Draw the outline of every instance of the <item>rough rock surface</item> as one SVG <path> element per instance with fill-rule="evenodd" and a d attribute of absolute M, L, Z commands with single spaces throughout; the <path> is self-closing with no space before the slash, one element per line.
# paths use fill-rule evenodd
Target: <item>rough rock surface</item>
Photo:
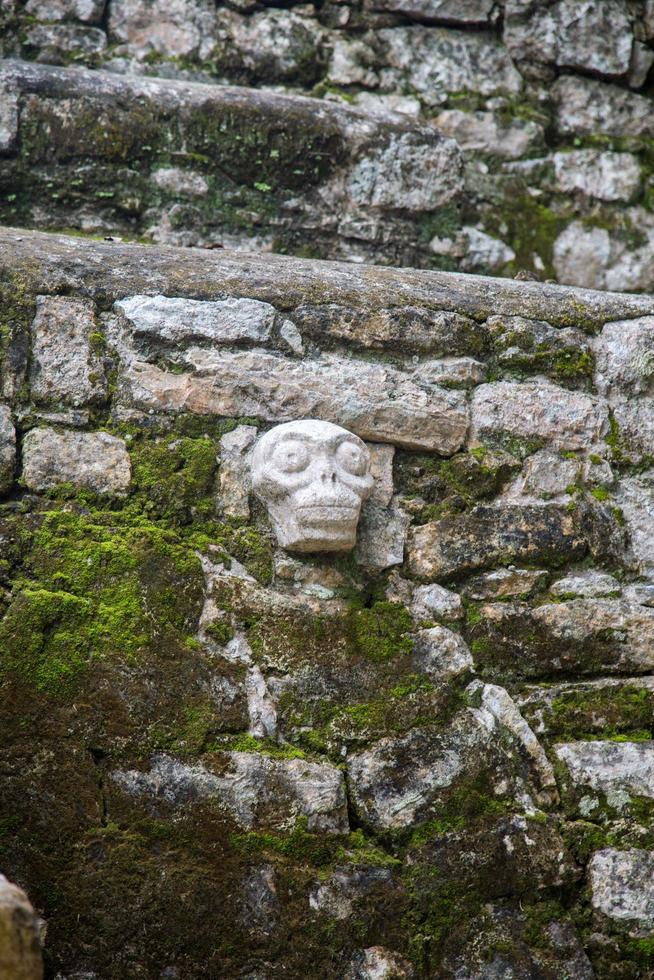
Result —
<path fill-rule="evenodd" d="M 40 934 L 40 923 L 25 892 L 0 875 L 0 974 L 11 980 L 42 980 L 43 974 Z"/>
<path fill-rule="evenodd" d="M 651 89 L 654 33 L 650 0 L 554 0 L 545 4 L 523 0 L 327 0 L 319 5 L 239 0 L 217 6 L 206 0 L 119 0 L 105 7 L 97 0 L 7 1 L 0 10 L 0 54 L 11 60 L 0 101 L 0 145 L 7 156 L 0 167 L 0 213 L 6 222 L 135 236 L 159 242 L 250 248 L 513 276 L 522 270 L 573 284 L 625 290 L 652 290 L 654 245 L 649 145 L 654 129 Z"/>
<path fill-rule="evenodd" d="M 643 850 L 618 851 L 606 848 L 593 856 L 590 869 L 593 904 L 596 909 L 625 928 L 634 936 L 650 936 L 654 927 L 654 893 L 652 888 L 654 864 L 651 853 Z"/>
<path fill-rule="evenodd" d="M 123 440 L 101 432 L 93 433 L 59 432 L 50 428 L 35 428 L 27 435 L 24 444 L 23 465 L 23 480 L 31 490 L 43 491 L 65 484 L 72 484 L 76 487 L 89 489 L 98 493 L 120 493 L 126 491 L 130 481 L 130 460 Z"/>
<path fill-rule="evenodd" d="M 45 975 L 110 980 L 217 976 L 442 977 L 636 978 L 651 973 L 652 740 L 654 603 L 651 464 L 646 451 L 652 298 L 440 272 L 366 267 L 290 257 L 131 244 L 6 229 L 0 233 L 0 383 L 4 463 L 0 523 L 0 708 L 3 760 L 0 824 L 6 872 L 25 887 L 45 922 Z M 373 484 L 363 505 L 354 547 L 342 555 L 285 552 L 276 540 L 267 509 L 252 491 L 252 451 L 276 425 L 310 415 L 365 436 Z M 206 172 L 171 155 L 156 170 L 159 192 L 205 197 Z M 162 34 L 192 45 L 193 13 L 189 4 L 162 9 Z M 272 20 L 260 9 L 240 51 Z M 420 28 L 455 14 L 407 14 Z M 494 16 L 482 8 L 456 44 Z M 392 10 L 363 12 L 391 31 Z M 287 36 L 301 40 L 297 6 Z M 122 13 L 135 24 L 139 5 L 131 0 Z M 629 428 L 618 417 L 629 409 L 640 423 Z"/>

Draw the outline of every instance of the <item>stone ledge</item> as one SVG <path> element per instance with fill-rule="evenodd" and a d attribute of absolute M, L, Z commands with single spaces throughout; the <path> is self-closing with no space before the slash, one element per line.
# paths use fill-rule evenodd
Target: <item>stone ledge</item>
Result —
<path fill-rule="evenodd" d="M 494 314 L 542 319 L 557 327 L 575 325 L 593 330 L 606 323 L 654 314 L 654 297 L 643 294 L 628 295 L 529 281 L 520 281 L 445 272 L 355 266 L 345 263 L 302 259 L 270 254 L 215 251 L 106 242 L 14 228 L 0 228 L 0 272 L 19 275 L 26 287 L 39 293 L 80 292 L 106 303 L 142 292 L 146 276 L 150 292 L 199 299 L 215 299 L 246 295 L 291 310 L 310 302 L 317 307 L 334 303 L 356 309 L 374 311 L 392 309 L 395 314 L 407 307 L 421 307 L 430 311 L 453 311 L 481 321 Z"/>

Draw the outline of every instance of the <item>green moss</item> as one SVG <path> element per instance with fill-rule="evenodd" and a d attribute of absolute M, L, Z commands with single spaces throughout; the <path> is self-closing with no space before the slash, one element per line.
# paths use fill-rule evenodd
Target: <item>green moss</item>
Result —
<path fill-rule="evenodd" d="M 350 636 L 357 652 L 372 660 L 381 661 L 412 652 L 412 642 L 409 633 L 413 627 L 411 616 L 405 608 L 398 604 L 384 601 L 374 603 L 370 608 L 352 609 L 348 618 Z"/>
<path fill-rule="evenodd" d="M 254 752 L 281 759 L 303 759 L 307 756 L 303 751 L 290 744 L 280 744 L 268 738 L 257 738 L 248 733 L 241 733 L 220 746 L 220 748 L 227 748 L 231 751 Z"/>
<path fill-rule="evenodd" d="M 117 656 L 128 662 L 137 658 L 147 645 L 167 638 L 183 645 L 199 610 L 202 591 L 201 569 L 198 559 L 174 534 L 151 525 L 124 526 L 113 515 L 87 515 L 55 511 L 45 515 L 30 540 L 21 575 L 16 579 L 9 609 L 0 626 L 1 672 L 6 677 L 15 677 L 47 693 L 71 693 L 75 682 L 91 662 Z"/>
<path fill-rule="evenodd" d="M 566 225 L 566 217 L 556 213 L 529 194 L 521 180 L 507 186 L 502 197 L 502 206 L 497 209 L 496 218 L 487 224 L 487 230 L 509 244 L 516 254 L 516 258 L 508 267 L 509 271 L 529 270 L 549 278 L 556 278 L 553 262 L 553 248 L 555 240 Z M 534 263 L 534 256 L 539 256 L 545 269 L 537 269 Z"/>
<path fill-rule="evenodd" d="M 228 643 L 234 637 L 234 630 L 230 624 L 224 621 L 216 621 L 205 627 L 205 632 L 217 643 L 222 646 Z"/>
<path fill-rule="evenodd" d="M 160 440 L 154 441 L 148 440 L 140 441 L 131 449 L 132 467 L 132 481 L 135 494 L 142 496 L 144 512 L 151 516 L 174 520 L 179 523 L 187 523 L 195 516 L 205 517 L 213 515 L 215 508 L 213 493 L 217 465 L 215 444 L 210 438 L 192 438 L 170 435 Z"/>
<path fill-rule="evenodd" d="M 647 737 L 651 737 L 652 717 L 654 697 L 649 689 L 626 684 L 618 686 L 565 691 L 552 701 L 551 712 L 547 716 L 548 730 L 560 737 L 572 738 L 591 737 L 605 737 L 614 738 L 624 735 L 631 739 L 631 733 L 641 730 Z"/>

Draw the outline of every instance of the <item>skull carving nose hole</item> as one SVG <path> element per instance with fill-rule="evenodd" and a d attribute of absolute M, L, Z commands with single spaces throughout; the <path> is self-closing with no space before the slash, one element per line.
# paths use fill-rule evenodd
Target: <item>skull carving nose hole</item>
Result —
<path fill-rule="evenodd" d="M 336 474 L 333 472 L 331 476 L 331 479 L 334 484 L 336 481 Z"/>

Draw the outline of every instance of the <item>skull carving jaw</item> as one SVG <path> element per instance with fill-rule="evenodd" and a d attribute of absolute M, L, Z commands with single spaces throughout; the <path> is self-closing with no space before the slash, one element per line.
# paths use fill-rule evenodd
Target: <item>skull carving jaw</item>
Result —
<path fill-rule="evenodd" d="M 373 479 L 370 473 L 370 454 L 360 438 L 337 425 L 317 420 L 303 420 L 276 426 L 262 437 L 255 448 L 252 459 L 252 485 L 257 496 L 266 504 L 279 544 L 287 550 L 296 552 L 347 551 L 354 547 L 358 521 L 362 504 L 372 491 Z"/>

